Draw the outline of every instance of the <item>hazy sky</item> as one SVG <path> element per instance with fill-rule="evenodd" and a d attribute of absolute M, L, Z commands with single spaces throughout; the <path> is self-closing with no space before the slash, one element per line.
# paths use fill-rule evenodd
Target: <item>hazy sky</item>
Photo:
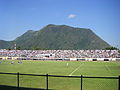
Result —
<path fill-rule="evenodd" d="M 104 40 L 109 43 L 109 44 L 120 48 L 120 40 L 119 36 L 120 32 L 120 0 L 0 0 L 0 40 L 13 40 L 24 33 L 28 30 L 40 30 L 40 29 L 48 24 L 64 25 L 62 24 L 69 25 L 74 27 L 89 28 L 93 30 L 93 32 L 94 32 Z"/>

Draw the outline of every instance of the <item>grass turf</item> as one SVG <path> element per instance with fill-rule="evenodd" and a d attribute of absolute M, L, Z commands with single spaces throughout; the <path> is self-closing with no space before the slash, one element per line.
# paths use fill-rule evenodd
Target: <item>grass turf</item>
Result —
<path fill-rule="evenodd" d="M 18 61 L 14 60 L 14 64 L 11 64 L 11 60 L 4 60 L 0 65 L 0 72 L 8 72 L 15 73 L 20 72 L 18 73 L 41 74 L 60 75 L 81 76 L 79 75 L 90 76 L 116 76 L 120 75 L 120 62 L 87 62 L 69 61 L 26 61 L 28 60 L 22 61 L 22 64 L 18 64 Z M 117 90 L 118 86 L 118 80 L 108 79 L 96 79 L 92 78 L 88 79 L 89 78 L 84 78 L 83 81 L 83 90 Z M 76 78 L 72 78 L 56 77 L 49 77 L 49 87 L 50 89 L 61 90 L 79 90 L 80 88 L 80 79 Z M 46 77 L 39 76 L 20 76 L 20 86 L 22 87 L 41 88 L 46 88 Z M 12 75 L 0 75 L 0 85 L 9 85 L 16 86 L 16 76 Z"/>

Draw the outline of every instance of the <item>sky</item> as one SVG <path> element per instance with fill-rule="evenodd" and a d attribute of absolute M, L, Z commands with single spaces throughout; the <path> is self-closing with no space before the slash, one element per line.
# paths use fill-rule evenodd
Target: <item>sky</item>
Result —
<path fill-rule="evenodd" d="M 0 40 L 5 40 L 9 41 L 13 40 L 19 36 L 23 34 L 28 30 L 39 30 L 49 24 L 62 25 L 67 25 L 75 27 L 85 28 L 89 28 L 90 29 L 96 34 L 111 45 L 116 47 L 120 48 L 120 40 L 119 36 L 120 32 L 120 0 L 0 0 Z"/>

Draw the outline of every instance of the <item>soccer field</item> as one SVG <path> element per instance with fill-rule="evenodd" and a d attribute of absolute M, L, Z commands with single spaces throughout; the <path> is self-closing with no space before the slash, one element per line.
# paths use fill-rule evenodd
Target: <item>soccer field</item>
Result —
<path fill-rule="evenodd" d="M 15 59 L 13 64 L 11 64 L 11 60 L 4 60 L 0 65 L 0 72 L 4 72 L 17 73 L 17 72 L 27 74 L 43 74 L 56 75 L 75 76 L 81 76 L 79 75 L 88 76 L 119 76 L 120 74 L 120 62 L 89 62 L 71 61 L 34 61 L 26 60 L 22 61 L 22 64 L 18 64 L 18 61 L 16 60 Z M 83 81 L 83 90 L 117 90 L 118 88 L 118 80 L 114 79 L 107 79 L 89 78 L 84 78 Z M 80 79 L 78 78 L 74 78 L 56 77 L 49 77 L 49 87 L 50 89 L 61 90 L 80 90 Z M 23 87 L 42 88 L 46 88 L 46 77 L 40 76 L 20 76 L 20 86 Z M 16 86 L 16 76 L 12 75 L 0 75 L 0 85 L 9 85 Z"/>

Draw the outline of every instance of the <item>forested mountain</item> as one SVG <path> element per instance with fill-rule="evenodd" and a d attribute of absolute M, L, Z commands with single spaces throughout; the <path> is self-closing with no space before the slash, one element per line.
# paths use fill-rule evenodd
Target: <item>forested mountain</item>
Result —
<path fill-rule="evenodd" d="M 110 45 L 99 37 L 93 32 L 91 31 L 93 30 L 82 28 L 76 28 L 65 25 L 56 25 L 50 24 L 46 26 L 41 29 L 42 30 L 37 31 L 29 30 L 25 33 L 19 37 L 18 37 L 14 40 L 9 42 L 5 41 L 4 42 L 4 43 L 0 41 L 0 48 L 8 48 L 13 47 L 10 45 L 14 45 L 15 42 L 19 48 L 22 49 L 71 49 L 69 50 L 76 49 L 103 49 L 107 47 L 110 47 Z"/>

